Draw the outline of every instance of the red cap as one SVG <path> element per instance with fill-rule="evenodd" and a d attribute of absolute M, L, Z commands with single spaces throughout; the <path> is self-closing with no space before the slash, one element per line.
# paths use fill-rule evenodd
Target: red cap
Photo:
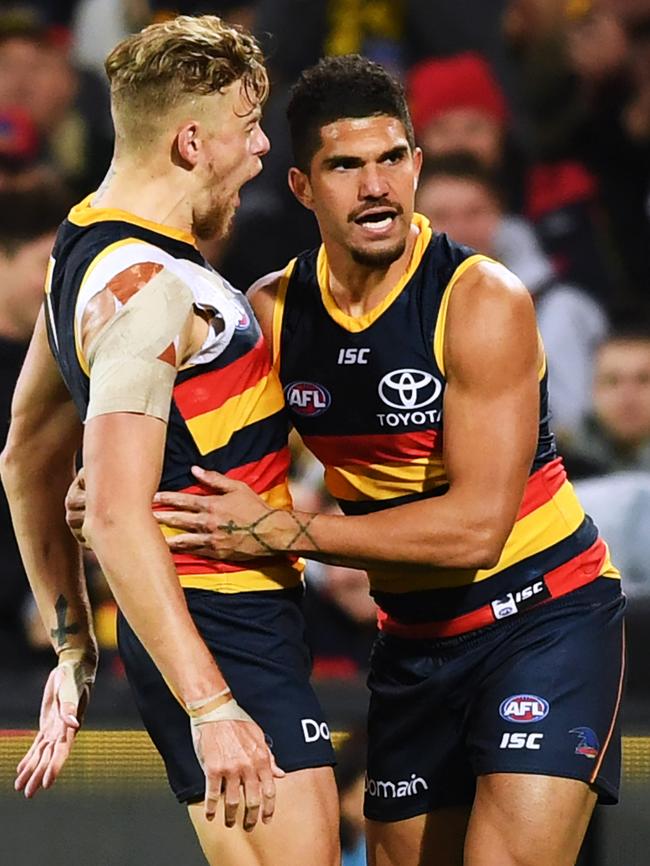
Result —
<path fill-rule="evenodd" d="M 408 90 L 411 115 L 416 134 L 421 133 L 433 119 L 454 108 L 467 107 L 478 109 L 501 123 L 506 123 L 508 116 L 508 109 L 503 93 L 488 64 L 480 55 L 473 53 L 464 53 L 446 58 L 437 58 L 426 60 L 413 67 L 408 76 Z"/>

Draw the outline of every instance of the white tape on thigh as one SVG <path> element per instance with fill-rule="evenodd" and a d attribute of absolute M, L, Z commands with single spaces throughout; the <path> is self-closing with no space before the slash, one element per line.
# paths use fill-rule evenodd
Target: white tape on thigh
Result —
<path fill-rule="evenodd" d="M 151 415 L 167 422 L 177 368 L 158 358 L 179 336 L 192 312 L 193 300 L 192 290 L 185 282 L 164 268 L 155 276 L 120 309 L 90 344 L 87 355 L 90 368 L 90 397 L 86 420 L 98 415 L 116 412 L 130 412 Z"/>
<path fill-rule="evenodd" d="M 190 718 L 191 724 L 194 727 L 213 722 L 222 721 L 254 721 L 237 703 L 234 698 L 217 708 L 209 711 L 202 715 L 195 715 Z"/>

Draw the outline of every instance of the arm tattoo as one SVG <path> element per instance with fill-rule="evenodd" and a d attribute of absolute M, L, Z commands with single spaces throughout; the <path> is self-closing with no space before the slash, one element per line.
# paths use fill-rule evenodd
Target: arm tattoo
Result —
<path fill-rule="evenodd" d="M 227 524 L 218 525 L 219 529 L 230 535 L 240 532 L 246 533 L 258 543 L 262 549 L 269 553 L 279 553 L 292 551 L 302 536 L 306 538 L 314 551 L 318 551 L 319 547 L 309 531 L 310 526 L 316 515 L 311 513 L 306 521 L 301 520 L 292 512 L 288 512 L 281 509 L 272 509 L 250 524 L 240 525 L 231 519 Z M 289 514 L 296 526 L 296 533 L 286 547 L 280 550 L 269 544 L 261 537 L 258 531 L 264 521 L 276 513 Z"/>
<path fill-rule="evenodd" d="M 57 627 L 50 631 L 51 636 L 56 642 L 57 647 L 61 648 L 65 646 L 67 636 L 79 633 L 80 627 L 78 623 L 74 622 L 66 626 L 66 619 L 68 607 L 68 603 L 66 598 L 60 594 L 55 604 L 55 610 L 57 618 Z"/>

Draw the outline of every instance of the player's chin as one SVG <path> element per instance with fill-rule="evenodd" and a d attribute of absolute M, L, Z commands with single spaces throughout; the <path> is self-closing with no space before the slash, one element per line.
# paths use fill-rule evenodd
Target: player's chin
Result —
<path fill-rule="evenodd" d="M 356 244 L 350 247 L 350 252 L 353 259 L 356 263 L 367 267 L 380 268 L 388 267 L 403 255 L 406 247 L 406 238 L 391 241 L 373 242 L 362 244 Z"/>

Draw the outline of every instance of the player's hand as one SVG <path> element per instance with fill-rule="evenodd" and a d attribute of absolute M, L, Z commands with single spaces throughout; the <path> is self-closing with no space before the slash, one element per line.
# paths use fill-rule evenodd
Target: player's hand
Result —
<path fill-rule="evenodd" d="M 83 467 L 77 474 L 67 493 L 65 500 L 66 518 L 66 523 L 77 540 L 82 546 L 87 546 L 86 541 L 83 535 L 83 525 L 85 517 L 86 502 L 85 481 L 85 477 Z"/>
<path fill-rule="evenodd" d="M 243 789 L 244 805 L 243 828 L 252 831 L 260 818 L 264 824 L 271 820 L 275 807 L 275 779 L 286 775 L 277 766 L 260 728 L 252 719 L 248 721 L 220 720 L 192 726 L 192 734 L 196 753 L 206 778 L 205 815 L 207 820 L 214 820 L 220 796 L 224 796 L 224 814 L 226 827 L 234 827 Z"/>
<path fill-rule="evenodd" d="M 215 495 L 196 495 L 168 492 L 157 493 L 153 505 L 171 510 L 157 510 L 154 514 L 159 523 L 182 531 L 182 534 L 166 537 L 167 543 L 173 553 L 191 553 L 219 560 L 245 560 L 253 558 L 278 555 L 278 548 L 274 547 L 273 530 L 277 515 L 286 513 L 268 507 L 260 497 L 245 483 L 220 474 L 193 467 L 193 473 L 204 487 L 211 489 Z"/>
<path fill-rule="evenodd" d="M 59 664 L 49 675 L 45 688 L 40 711 L 39 730 L 30 748 L 18 765 L 15 786 L 15 791 L 24 791 L 26 798 L 31 798 L 40 788 L 47 789 L 55 782 L 70 753 L 76 735 L 80 727 L 95 677 L 96 663 L 94 659 L 78 650 L 62 651 Z"/>

